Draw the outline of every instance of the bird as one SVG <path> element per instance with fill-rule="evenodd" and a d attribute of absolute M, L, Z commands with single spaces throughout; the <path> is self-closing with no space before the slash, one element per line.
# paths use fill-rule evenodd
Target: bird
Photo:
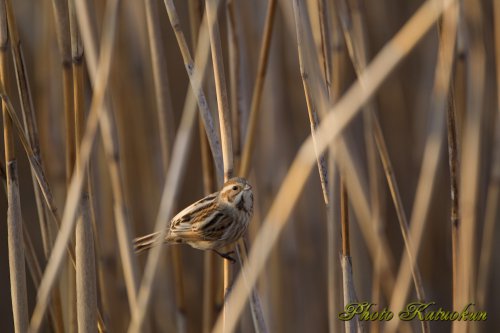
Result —
<path fill-rule="evenodd" d="M 188 206 L 172 218 L 163 242 L 167 244 L 187 244 L 196 249 L 213 251 L 222 257 L 231 261 L 235 261 L 231 256 L 232 252 L 223 253 L 223 248 L 236 242 L 243 236 L 253 215 L 253 196 L 252 187 L 245 178 L 235 177 L 226 181 L 220 191 L 210 194 Z M 138 253 L 148 250 L 155 245 L 160 232 L 156 232 L 134 239 L 134 250 Z"/>

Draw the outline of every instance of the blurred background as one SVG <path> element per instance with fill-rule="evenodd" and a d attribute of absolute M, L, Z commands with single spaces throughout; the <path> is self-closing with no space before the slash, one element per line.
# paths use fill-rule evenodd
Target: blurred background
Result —
<path fill-rule="evenodd" d="M 98 308 L 108 332 L 125 332 L 130 322 L 130 310 L 115 224 L 116 216 L 112 177 L 117 174 L 122 187 L 125 216 L 132 238 L 153 232 L 169 161 L 177 158 L 171 150 L 190 86 L 180 49 L 169 20 L 164 1 L 148 0 L 141 1 L 121 0 L 118 9 L 115 42 L 107 88 L 119 158 L 118 169 L 111 172 L 99 131 L 90 161 L 90 181 Z M 459 15 L 458 34 L 444 112 L 455 111 L 459 160 L 458 177 L 464 177 L 460 163 L 471 160 L 477 162 L 477 185 L 470 190 L 476 200 L 472 260 L 477 277 L 485 274 L 481 291 L 474 289 L 471 302 L 488 314 L 488 321 L 479 323 L 472 331 L 492 332 L 500 328 L 498 319 L 500 286 L 492 282 L 500 279 L 498 212 L 499 160 L 498 121 L 497 78 L 499 1 L 478 1 L 470 18 L 466 0 Z M 258 282 L 257 289 L 268 332 L 337 332 L 345 329 L 328 308 L 343 310 L 341 294 L 329 301 L 329 267 L 340 267 L 338 242 L 328 256 L 328 223 L 339 223 L 338 217 L 328 217 L 317 167 L 315 165 Z M 299 63 L 296 28 L 292 1 L 277 1 L 266 73 L 255 132 L 255 142 L 248 177 L 255 190 L 255 212 L 247 237 L 250 247 L 302 142 L 312 133 Z M 436 76 L 442 24 L 440 20 L 382 84 L 370 102 L 379 120 L 408 222 L 412 214 L 426 143 L 433 126 Z M 57 2 L 68 10 L 66 1 L 17 1 L 8 1 L 12 7 L 16 25 L 24 58 L 39 136 L 42 164 L 60 216 L 64 210 L 68 185 L 68 137 L 65 110 L 64 66 L 72 68 L 72 56 L 64 58 L 58 38 Z M 306 62 L 313 63 L 310 77 L 326 86 L 333 103 L 356 81 L 356 71 L 351 48 L 364 44 L 367 64 L 417 10 L 423 1 L 302 0 L 305 31 Z M 144 330 L 155 332 L 209 332 L 222 305 L 222 259 L 185 246 L 164 247 Z M 269 1 L 222 0 L 218 18 L 231 113 L 234 157 L 238 167 L 246 136 Z M 418 262 L 426 299 L 447 310 L 453 308 L 452 240 L 450 174 L 447 134 L 449 130 L 446 121 L 438 134 L 443 143 L 437 169 Z M 371 209 L 387 241 L 396 274 L 404 249 L 399 222 L 378 154 L 374 174 L 370 172 L 370 147 L 366 119 L 360 113 L 349 125 L 344 134 L 368 195 Z M 195 126 L 173 211 L 177 211 L 218 187 L 210 155 L 203 163 L 203 151 L 208 152 L 204 132 Z M 357 299 L 387 306 L 391 300 L 382 294 L 373 259 L 353 212 L 349 214 L 351 258 Z M 44 249 L 29 162 L 17 134 L 13 134 L 17 161 L 23 227 L 29 235 L 42 272 L 48 260 Z M 0 191 L 0 309 L 3 331 L 14 331 L 10 287 L 7 233 L 7 195 Z M 66 259 L 57 287 L 63 326 L 57 327 L 53 318 L 44 320 L 43 332 L 76 332 L 75 275 L 70 259 Z M 205 12 L 203 0 L 173 1 L 192 56 L 201 18 Z M 21 102 L 9 40 L 4 87 L 17 113 L 21 115 Z M 107 1 L 87 1 L 91 20 L 99 41 L 103 33 Z M 210 60 L 203 86 L 215 126 L 219 126 L 212 64 Z M 468 120 L 479 119 L 478 144 L 470 157 L 462 154 Z M 158 99 L 152 55 L 155 51 L 163 63 L 161 81 L 167 82 L 165 100 Z M 84 60 L 83 109 L 88 112 L 93 95 L 88 66 Z M 37 286 L 26 268 L 29 313 L 30 317 L 37 300 Z M 151 7 L 157 29 L 155 40 L 160 49 L 153 49 L 147 24 L 146 5 Z M 241 332 L 254 332 L 250 307 L 246 307 L 237 330 Z M 431 322 L 432 332 L 452 331 L 450 322 Z M 321 51 L 330 57 L 328 75 L 322 69 Z M 141 278 L 147 255 L 137 255 L 139 277 Z M 420 331 L 419 322 L 412 322 L 403 330 Z M 370 324 L 366 330 L 384 332 L 384 326 Z M 338 215 L 339 203 L 332 201 L 334 215 Z M 412 286 L 408 301 L 418 299 Z M 480 258 L 488 253 L 492 255 L 480 266 Z M 374 182 L 380 184 L 375 191 L 369 188 Z M 342 291 L 338 278 L 335 292 Z M 58 230 L 51 230 L 52 243 Z M 162 124 L 158 112 L 165 112 Z M 340 226 L 333 230 L 340 238 Z M 364 43 L 355 43 L 362 34 Z M 479 58 L 484 66 L 475 67 Z M 7 164 L 2 153 L 2 168 Z M 322 23 L 327 33 L 322 35 Z"/>

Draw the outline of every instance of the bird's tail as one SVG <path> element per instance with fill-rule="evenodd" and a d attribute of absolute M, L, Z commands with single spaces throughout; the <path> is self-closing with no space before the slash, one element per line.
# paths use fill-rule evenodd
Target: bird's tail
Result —
<path fill-rule="evenodd" d="M 138 253 L 149 250 L 150 249 L 154 246 L 157 239 L 159 235 L 159 232 L 156 232 L 140 237 L 134 239 L 134 249 L 136 253 Z"/>

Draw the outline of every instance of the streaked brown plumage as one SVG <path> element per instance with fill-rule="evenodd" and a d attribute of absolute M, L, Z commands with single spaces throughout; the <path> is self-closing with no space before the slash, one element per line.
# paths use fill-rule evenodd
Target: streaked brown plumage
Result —
<path fill-rule="evenodd" d="M 233 260 L 229 255 L 219 252 L 222 248 L 235 242 L 245 233 L 253 212 L 253 195 L 250 184 L 243 178 L 235 177 L 225 183 L 221 191 L 213 193 L 187 207 L 177 214 L 171 221 L 170 226 L 163 243 L 172 244 L 184 243 L 201 250 L 212 250 L 227 259 Z M 141 252 L 149 249 L 154 245 L 159 233 L 154 233 L 134 239 L 135 252 Z"/>

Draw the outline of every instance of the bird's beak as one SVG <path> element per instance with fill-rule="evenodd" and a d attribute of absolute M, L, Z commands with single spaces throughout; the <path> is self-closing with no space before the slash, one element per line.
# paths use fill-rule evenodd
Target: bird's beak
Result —
<path fill-rule="evenodd" d="M 244 190 L 248 190 L 252 189 L 252 186 L 250 184 L 246 184 L 244 188 Z"/>

